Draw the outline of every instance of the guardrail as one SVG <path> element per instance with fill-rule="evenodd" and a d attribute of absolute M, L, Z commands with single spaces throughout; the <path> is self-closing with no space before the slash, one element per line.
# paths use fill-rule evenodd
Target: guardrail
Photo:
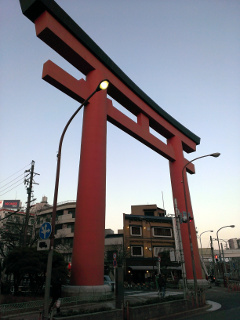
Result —
<path fill-rule="evenodd" d="M 43 307 L 43 300 L 34 300 L 36 301 L 31 301 L 18 303 L 2 304 L 0 306 L 0 314 L 5 314 L 17 311 L 32 310 Z"/>
<path fill-rule="evenodd" d="M 0 315 L 2 315 L 10 313 L 14 313 L 18 311 L 24 312 L 29 311 L 39 310 L 39 309 L 43 308 L 44 301 L 42 300 L 34 300 L 36 301 L 21 302 L 17 303 L 3 304 L 0 305 Z M 75 305 L 80 304 L 78 303 L 88 302 L 105 301 L 113 298 L 113 294 L 111 293 L 104 293 L 96 299 L 96 296 L 94 300 L 94 295 L 90 295 L 86 297 L 80 296 L 76 296 L 64 297 L 60 299 L 61 301 L 61 306 L 66 306 L 70 304 Z"/>

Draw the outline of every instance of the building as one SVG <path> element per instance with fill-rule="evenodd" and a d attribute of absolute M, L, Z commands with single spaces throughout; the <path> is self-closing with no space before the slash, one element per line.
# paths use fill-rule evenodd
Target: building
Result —
<path fill-rule="evenodd" d="M 68 202 L 58 203 L 56 213 L 55 234 L 55 238 L 54 242 L 56 250 L 62 254 L 63 254 L 65 261 L 70 262 L 71 263 L 74 232 L 75 215 L 76 201 L 66 201 Z M 38 231 L 44 222 L 51 222 L 52 212 L 52 206 L 48 205 L 46 197 L 43 197 L 42 206 L 38 204 L 36 206 L 33 210 L 36 214 L 36 227 Z"/>
<path fill-rule="evenodd" d="M 118 230 L 118 234 L 115 234 L 113 230 L 109 229 L 105 229 L 105 242 L 104 263 L 104 274 L 111 275 L 111 277 L 113 277 L 114 271 L 113 272 L 114 267 L 121 266 L 122 268 L 124 259 L 123 242 L 123 230 Z"/>
<path fill-rule="evenodd" d="M 239 249 L 240 247 L 240 239 L 234 238 L 228 240 L 230 250 L 231 249 Z"/>
<path fill-rule="evenodd" d="M 4 259 L 4 258 L 11 249 L 23 245 L 24 243 L 29 244 L 33 244 L 35 240 L 35 215 L 30 213 L 27 226 L 25 225 L 26 212 L 19 209 L 18 210 L 8 209 L 4 207 L 0 209 L 0 260 Z M 26 233 L 25 231 L 26 228 Z"/>
<path fill-rule="evenodd" d="M 35 214 L 41 212 L 41 211 L 49 208 L 52 207 L 52 206 L 48 204 L 47 198 L 48 197 L 44 196 L 43 195 L 42 200 L 40 203 L 36 203 L 33 207 L 32 205 L 30 212 L 31 210 L 31 213 Z"/>
<path fill-rule="evenodd" d="M 172 218 L 166 216 L 166 211 L 156 206 L 158 205 L 136 205 L 131 207 L 131 214 L 123 214 L 124 248 L 126 259 L 126 263 L 125 268 L 126 272 L 125 276 L 128 281 L 135 282 L 144 282 L 153 278 L 164 267 L 164 272 L 168 274 L 173 266 L 175 258 L 175 243 Z M 176 263 L 175 270 L 180 269 Z"/>
<path fill-rule="evenodd" d="M 172 218 L 166 216 L 166 211 L 157 207 L 156 205 L 133 205 L 131 208 L 131 214 L 123 214 L 123 230 L 119 230 L 115 235 L 112 229 L 105 229 L 105 254 L 104 258 L 105 270 L 105 274 L 113 274 L 114 264 L 115 262 L 118 266 L 122 266 L 125 272 L 125 279 L 127 279 L 130 270 L 131 280 L 135 282 L 144 281 L 158 272 L 158 265 L 159 255 L 168 256 L 168 268 L 172 267 L 175 260 L 175 241 Z M 64 255 L 65 261 L 71 262 L 74 233 L 75 213 L 76 201 L 68 201 L 57 205 L 55 233 L 55 249 Z M 41 206 L 38 203 L 34 210 L 36 214 L 37 227 L 38 231 L 43 222 L 51 222 L 52 206 L 47 205 L 47 200 L 44 196 Z"/>

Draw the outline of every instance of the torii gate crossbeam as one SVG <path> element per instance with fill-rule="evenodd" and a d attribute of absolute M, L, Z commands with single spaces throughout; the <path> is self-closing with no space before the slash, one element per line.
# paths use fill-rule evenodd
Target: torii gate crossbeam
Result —
<path fill-rule="evenodd" d="M 107 120 L 164 157 L 169 160 L 173 197 L 177 199 L 179 212 L 185 211 L 185 203 L 182 182 L 182 170 L 187 161 L 184 157 L 183 151 L 189 153 L 195 151 L 197 146 L 200 142 L 200 138 L 183 126 L 162 109 L 131 81 L 114 63 L 54 1 L 44 0 L 20 0 L 22 11 L 35 25 L 37 36 L 86 76 L 86 80 L 82 79 L 77 80 L 50 60 L 43 65 L 43 79 L 77 101 L 82 102 L 96 87 L 100 81 L 106 78 L 110 81 L 108 96 L 115 100 L 138 117 L 136 123 L 113 106 L 114 102 L 107 97 L 106 92 L 100 92 L 92 98 L 89 104 L 84 110 L 81 151 L 77 197 L 71 281 L 76 286 L 99 286 L 103 284 L 104 264 L 105 199 L 106 195 L 106 154 Z M 188 230 L 186 224 L 182 224 L 181 229 L 187 279 L 193 279 L 193 275 Z M 202 279 L 201 269 L 194 223 L 191 223 L 191 232 L 197 279 Z M 150 133 L 150 127 L 166 138 L 166 144 Z M 189 212 L 192 216 L 191 202 L 188 187 L 186 182 L 187 199 Z M 190 173 L 194 173 L 194 165 L 190 163 L 186 170 Z"/>

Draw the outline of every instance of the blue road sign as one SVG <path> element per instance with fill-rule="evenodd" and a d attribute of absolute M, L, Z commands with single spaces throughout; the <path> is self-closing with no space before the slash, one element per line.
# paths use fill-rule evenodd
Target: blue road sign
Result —
<path fill-rule="evenodd" d="M 49 238 L 50 235 L 52 230 L 51 224 L 49 222 L 45 222 L 45 224 L 44 222 L 40 228 L 39 233 L 40 238 L 44 240 Z"/>

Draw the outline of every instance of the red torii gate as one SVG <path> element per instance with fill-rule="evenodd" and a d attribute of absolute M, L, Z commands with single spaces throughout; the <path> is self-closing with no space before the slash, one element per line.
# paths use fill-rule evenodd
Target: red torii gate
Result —
<path fill-rule="evenodd" d="M 84 108 L 81 151 L 76 210 L 74 241 L 72 260 L 72 273 L 71 284 L 79 286 L 98 286 L 103 285 L 104 264 L 104 247 L 106 180 L 106 154 L 107 120 L 164 157 L 169 160 L 173 198 L 177 199 L 178 208 L 182 214 L 186 209 L 182 179 L 182 170 L 187 161 L 184 157 L 183 151 L 190 153 L 195 151 L 197 146 L 200 142 L 200 138 L 183 126 L 162 109 L 134 84 L 73 20 L 53 1 L 45 0 L 20 0 L 22 11 L 35 25 L 37 36 L 86 76 L 86 80 L 82 79 L 77 80 L 50 60 L 43 65 L 43 79 L 74 99 L 82 103 L 95 89 L 101 80 L 107 78 L 110 82 L 107 94 L 132 113 L 137 116 L 137 123 L 132 120 L 114 107 L 112 102 L 107 96 L 106 92 L 101 91 L 92 98 L 88 106 Z M 188 280 L 193 279 L 193 272 L 191 260 L 191 254 L 187 224 L 181 224 L 181 231 L 186 269 L 186 276 Z M 194 222 L 190 225 L 195 266 L 197 279 L 202 279 L 202 275 Z M 191 201 L 185 172 L 184 171 L 188 212 L 192 215 Z M 167 139 L 167 145 L 149 132 L 150 127 Z M 188 173 L 194 174 L 194 165 L 190 163 L 187 168 Z"/>

